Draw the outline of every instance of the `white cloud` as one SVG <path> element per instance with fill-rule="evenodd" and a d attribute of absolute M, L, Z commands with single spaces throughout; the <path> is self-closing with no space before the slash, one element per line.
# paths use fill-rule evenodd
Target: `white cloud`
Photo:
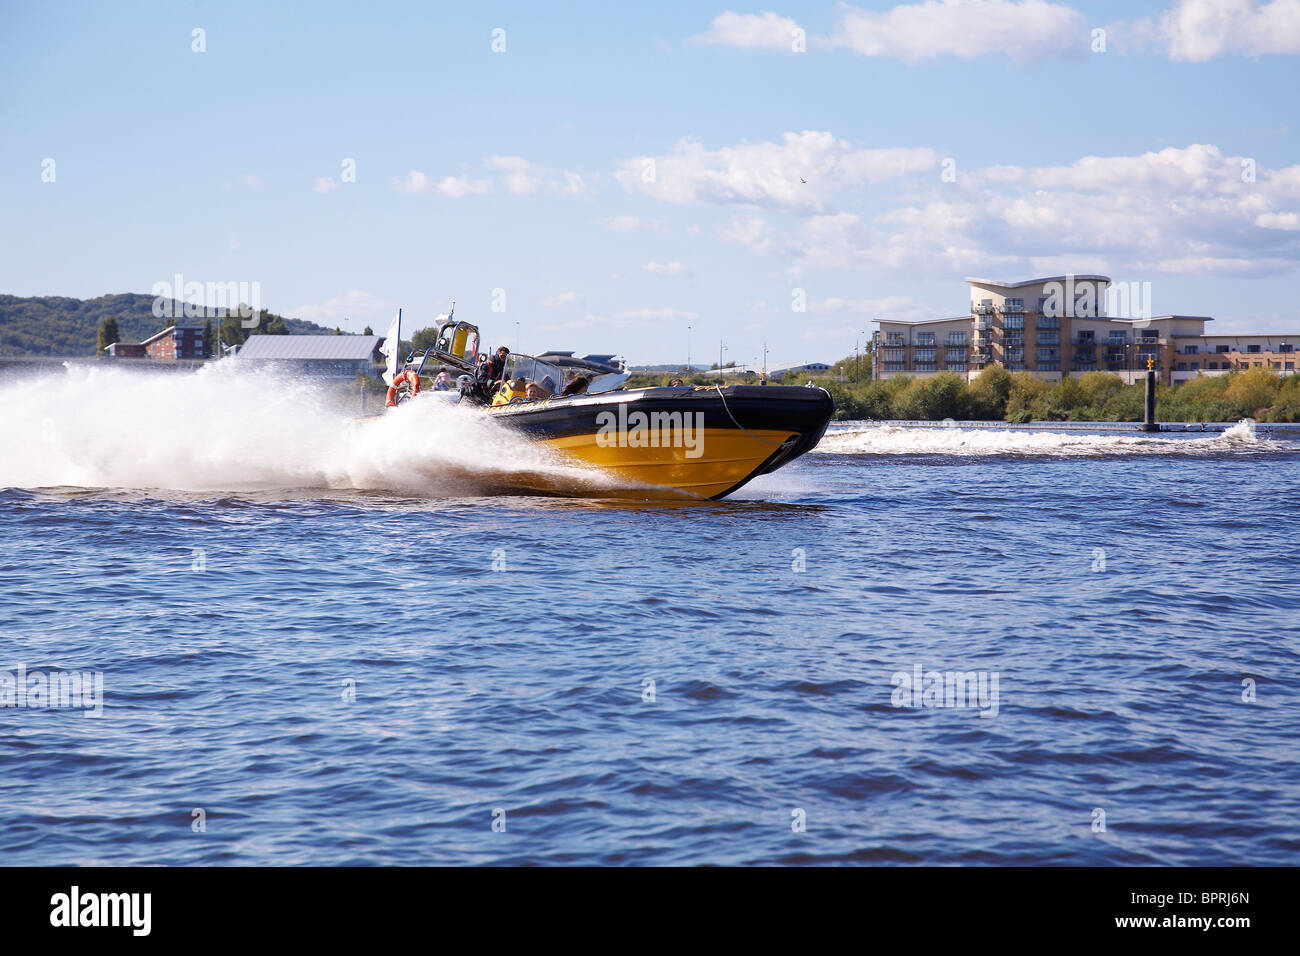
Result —
<path fill-rule="evenodd" d="M 341 184 L 332 177 L 318 177 L 313 188 L 314 192 L 325 194 L 339 189 Z"/>
<path fill-rule="evenodd" d="M 1131 156 L 1085 157 L 1069 165 L 1046 167 L 995 167 L 967 172 L 958 183 L 932 182 L 868 216 L 839 211 L 797 216 L 788 224 L 776 224 L 761 216 L 735 216 L 721 234 L 759 255 L 783 259 L 794 276 L 810 268 L 865 270 L 932 276 L 986 272 L 1132 272 L 1154 274 L 1259 275 L 1294 271 L 1300 263 L 1300 166 L 1258 171 L 1254 182 L 1243 172 L 1255 167 L 1242 157 L 1224 156 L 1216 146 L 1200 144 Z"/>
<path fill-rule="evenodd" d="M 489 167 L 504 173 L 503 182 L 508 191 L 517 195 L 533 195 L 543 188 L 548 191 L 562 195 L 575 196 L 589 195 L 591 191 L 580 174 L 566 171 L 560 173 L 557 180 L 551 171 L 520 156 L 492 156 L 486 161 Z"/>
<path fill-rule="evenodd" d="M 1293 231 L 1300 230 L 1300 212 L 1287 212 L 1285 213 L 1262 213 L 1255 220 L 1255 225 L 1263 228 Z"/>
<path fill-rule="evenodd" d="M 579 297 L 576 292 L 570 291 L 546 298 L 542 300 L 542 305 L 549 307 L 556 307 L 574 304 L 578 302 Z"/>
<path fill-rule="evenodd" d="M 673 275 L 681 275 L 685 274 L 689 271 L 685 265 L 678 261 L 666 263 L 660 263 L 653 261 L 647 263 L 642 267 L 643 271 L 654 274 Z"/>
<path fill-rule="evenodd" d="M 728 11 L 721 14 L 714 19 L 708 31 L 691 39 L 696 42 L 750 49 L 759 48 L 792 51 L 796 37 L 802 37 L 804 32 L 795 20 L 769 12 L 758 14 L 742 14 Z"/>
<path fill-rule="evenodd" d="M 1203 62 L 1227 53 L 1235 53 L 1251 57 L 1270 54 L 1300 54 L 1300 0 L 1274 0 L 1265 4 L 1255 0 L 1181 0 L 1178 4 L 1164 13 L 1154 26 L 1154 32 L 1167 46 L 1167 53 L 1173 60 Z"/>
<path fill-rule="evenodd" d="M 466 175 L 455 177 L 449 176 L 438 182 L 431 180 L 424 174 L 412 169 L 405 180 L 394 180 L 394 184 L 398 191 L 414 194 L 433 193 L 449 198 L 460 198 L 472 195 L 485 195 L 491 191 L 491 182 L 487 180 L 472 180 Z"/>
<path fill-rule="evenodd" d="M 629 310 L 619 313 L 618 318 L 627 319 L 644 319 L 659 320 L 690 319 L 699 318 L 697 313 L 669 308 L 654 309 L 647 308 L 635 310 Z"/>
<path fill-rule="evenodd" d="M 543 182 L 543 178 L 536 166 L 520 156 L 493 156 L 486 162 L 489 167 L 505 173 L 504 180 L 506 188 L 512 193 L 519 195 L 530 195 L 536 192 Z"/>
<path fill-rule="evenodd" d="M 693 140 L 681 140 L 667 156 L 634 158 L 620 162 L 615 176 L 627 191 L 642 193 L 659 201 L 679 204 L 692 203 L 737 204 L 800 210 L 821 210 L 835 192 L 857 185 L 875 183 L 935 168 L 940 154 L 925 148 L 858 149 L 824 131 L 785 132 L 780 143 L 765 141 L 709 150 Z"/>
<path fill-rule="evenodd" d="M 1081 14 L 1070 7 L 1041 0 L 928 0 L 920 3 L 900 5 L 882 13 L 845 7 L 830 43 L 866 56 L 888 56 L 912 62 L 943 55 L 969 59 L 988 54 L 1002 54 L 1016 59 L 1086 51 L 1089 34 Z"/>
<path fill-rule="evenodd" d="M 590 195 L 591 191 L 584 181 L 582 176 L 576 173 L 563 172 L 563 182 L 557 182 L 552 184 L 555 191 L 560 194 L 571 196 L 583 196 Z"/>

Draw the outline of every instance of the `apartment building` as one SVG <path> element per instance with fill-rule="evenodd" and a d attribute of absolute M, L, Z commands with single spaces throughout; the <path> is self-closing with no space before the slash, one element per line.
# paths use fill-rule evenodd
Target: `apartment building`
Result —
<path fill-rule="evenodd" d="M 881 320 L 873 338 L 873 371 L 876 377 L 923 376 L 949 370 L 971 379 L 995 362 L 1012 371 L 1026 371 L 1049 381 L 1093 371 L 1112 372 L 1132 383 L 1145 374 L 1149 361 L 1167 385 L 1205 374 L 1220 374 L 1258 365 L 1284 374 L 1297 371 L 1295 347 L 1300 335 L 1257 334 L 1217 335 L 1204 333 L 1209 316 L 1172 315 L 1144 318 L 1108 316 L 1109 303 L 1117 304 L 1116 312 L 1142 314 L 1142 303 L 1129 300 L 1141 291 L 1122 286 L 1112 291 L 1109 277 L 1098 275 L 1054 276 L 1011 283 L 969 277 L 970 313 L 956 317 L 919 321 Z"/>

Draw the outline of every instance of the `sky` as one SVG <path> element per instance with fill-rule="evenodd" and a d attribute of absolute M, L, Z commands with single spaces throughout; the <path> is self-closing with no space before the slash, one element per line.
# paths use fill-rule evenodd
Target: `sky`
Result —
<path fill-rule="evenodd" d="M 718 361 L 800 363 L 848 356 L 880 319 L 934 319 L 968 310 L 967 275 L 1009 280 L 1096 271 L 1147 290 L 1153 314 L 1213 315 L 1208 331 L 1300 331 L 1300 108 L 1300 0 L 1174 0 L 1084 3 L 1041 0 L 929 0 L 913 3 L 472 3 L 44 3 L 0 2 L 0 294 L 78 296 L 153 291 L 158 283 L 256 283 L 261 308 L 351 331 L 384 330 L 400 306 L 408 335 L 456 303 L 456 316 L 479 324 L 486 344 L 620 354 L 634 364 Z"/>

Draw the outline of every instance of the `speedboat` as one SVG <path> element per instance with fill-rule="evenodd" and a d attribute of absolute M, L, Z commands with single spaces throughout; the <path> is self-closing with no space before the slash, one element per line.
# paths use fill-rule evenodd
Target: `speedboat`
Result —
<path fill-rule="evenodd" d="M 825 389 L 811 386 L 731 385 L 625 388 L 626 373 L 593 379 L 585 392 L 571 395 L 559 394 L 574 373 L 534 357 L 513 353 L 506 360 L 504 379 L 535 384 L 538 398 L 484 406 L 483 413 L 555 451 L 561 458 L 619 476 L 633 493 L 664 493 L 691 498 L 722 499 L 758 476 L 777 470 L 812 449 L 821 439 L 834 412 L 834 401 Z M 417 376 L 430 362 L 471 375 L 487 355 L 478 352 L 478 328 L 454 319 L 454 313 L 440 317 L 435 346 L 406 360 Z M 470 397 L 462 390 L 462 405 Z"/>
<path fill-rule="evenodd" d="M 729 495 L 759 475 L 772 472 L 812 449 L 821 439 L 833 413 L 834 404 L 826 390 L 814 387 L 734 385 L 705 387 L 651 387 L 513 403 L 487 408 L 488 415 L 517 429 L 566 458 L 621 476 L 637 489 L 669 489 L 682 495 L 718 500 Z"/>

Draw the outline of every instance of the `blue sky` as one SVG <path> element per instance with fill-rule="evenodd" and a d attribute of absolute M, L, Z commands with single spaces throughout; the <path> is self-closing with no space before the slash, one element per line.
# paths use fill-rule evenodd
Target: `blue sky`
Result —
<path fill-rule="evenodd" d="M 1296 90 L 1300 88 L 1300 0 L 1168 0 L 1151 4 L 981 0 L 880 4 L 788 3 L 741 6 L 722 4 L 320 4 L 268 9 L 262 4 L 7 4 L 0 12 L 0 292 L 86 297 L 151 289 L 159 281 L 258 282 L 264 308 L 348 329 L 382 328 L 399 305 L 416 328 L 457 299 L 457 315 L 478 322 L 488 341 L 543 348 L 620 352 L 633 362 L 684 361 L 689 325 L 692 359 L 753 361 L 766 341 L 771 363 L 837 359 L 880 317 L 927 318 L 964 312 L 967 274 L 1012 279 L 1100 270 L 1122 281 L 1149 282 L 1155 312 L 1215 315 L 1213 330 L 1300 331 L 1300 299 L 1292 292 L 1300 253 L 1300 157 Z"/>

